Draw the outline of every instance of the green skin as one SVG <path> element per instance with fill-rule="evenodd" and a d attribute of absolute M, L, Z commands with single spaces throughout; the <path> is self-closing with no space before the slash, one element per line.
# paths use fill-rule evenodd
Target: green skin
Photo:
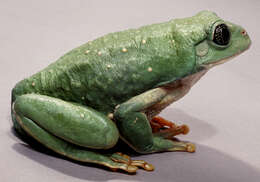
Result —
<path fill-rule="evenodd" d="M 153 133 L 149 121 L 168 105 L 184 96 L 195 82 L 212 67 L 223 62 L 228 58 L 238 54 L 247 49 L 251 43 L 250 39 L 242 27 L 220 19 L 215 13 L 208 11 L 203 11 L 192 17 L 172 20 L 167 22 L 145 26 L 138 29 L 132 29 L 120 32 L 108 34 L 74 49 L 63 56 L 43 70 L 17 83 L 12 92 L 12 116 L 15 128 L 21 134 L 28 134 L 47 147 L 60 154 L 76 160 L 100 164 L 115 169 L 121 169 L 130 173 L 137 171 L 137 166 L 122 162 L 122 156 L 117 154 L 107 154 L 103 151 L 99 153 L 98 151 L 112 148 L 118 141 L 119 137 L 137 152 L 142 153 L 149 153 L 165 151 L 183 151 L 194 152 L 193 144 L 173 140 L 161 133 L 157 134 Z M 222 23 L 227 24 L 231 36 L 228 45 L 222 46 L 218 45 L 212 41 L 215 27 Z"/>

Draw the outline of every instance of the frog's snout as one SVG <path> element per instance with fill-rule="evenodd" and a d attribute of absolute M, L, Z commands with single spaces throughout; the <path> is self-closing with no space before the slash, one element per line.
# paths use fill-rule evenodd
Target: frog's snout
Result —
<path fill-rule="evenodd" d="M 252 42 L 246 30 L 244 29 L 243 28 L 240 32 L 240 33 L 245 40 L 246 40 L 246 45 L 247 43 L 246 49 L 249 49 L 251 45 Z"/>

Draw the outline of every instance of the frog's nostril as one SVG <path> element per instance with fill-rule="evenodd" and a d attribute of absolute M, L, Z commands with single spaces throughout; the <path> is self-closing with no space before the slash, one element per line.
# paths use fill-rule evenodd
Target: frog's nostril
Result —
<path fill-rule="evenodd" d="M 247 32 L 244 30 L 242 30 L 241 33 L 244 37 L 245 36 L 247 35 Z"/>

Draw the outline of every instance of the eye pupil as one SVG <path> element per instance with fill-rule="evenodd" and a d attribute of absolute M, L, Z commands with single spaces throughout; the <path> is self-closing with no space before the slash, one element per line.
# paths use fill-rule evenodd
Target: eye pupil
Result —
<path fill-rule="evenodd" d="M 228 28 L 227 25 L 223 24 L 219 24 L 221 25 L 217 25 L 214 32 L 213 41 L 214 42 L 219 45 L 227 45 L 229 43 L 230 37 L 230 33 Z"/>

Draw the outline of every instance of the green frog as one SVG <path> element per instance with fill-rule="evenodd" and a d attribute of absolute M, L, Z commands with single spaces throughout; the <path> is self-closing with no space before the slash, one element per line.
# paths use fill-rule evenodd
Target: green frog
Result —
<path fill-rule="evenodd" d="M 128 156 L 119 152 L 111 153 L 110 149 L 114 147 L 120 139 L 137 152 L 143 154 L 147 154 L 157 152 L 178 151 L 195 152 L 195 144 L 176 140 L 175 136 L 181 134 L 187 134 L 189 130 L 187 125 L 178 125 L 163 118 L 158 115 L 164 108 L 186 95 L 190 89 L 210 68 L 222 63 L 248 49 L 251 41 L 245 29 L 240 26 L 224 20 L 211 11 L 202 11 L 194 16 L 180 19 L 174 19 L 166 22 L 144 26 L 137 29 L 131 29 L 105 35 L 70 51 L 41 71 L 17 83 L 12 90 L 12 107 L 11 111 L 14 128 L 22 135 L 28 135 L 46 147 L 63 156 L 78 161 L 94 163 L 109 167 L 113 172 L 119 169 L 131 173 L 135 173 L 139 167 L 151 172 L 155 167 L 143 160 L 133 160 Z"/>

